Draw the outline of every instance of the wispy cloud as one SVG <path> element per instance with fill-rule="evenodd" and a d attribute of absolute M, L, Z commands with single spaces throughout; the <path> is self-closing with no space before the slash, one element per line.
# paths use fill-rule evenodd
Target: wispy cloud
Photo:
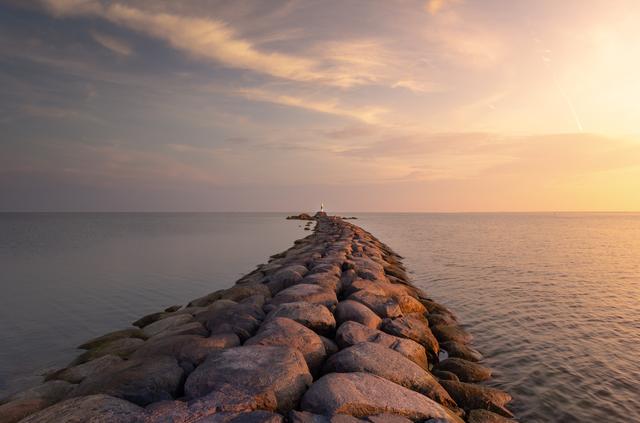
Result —
<path fill-rule="evenodd" d="M 250 100 L 266 102 L 309 110 L 322 113 L 358 120 L 362 122 L 372 124 L 378 122 L 380 118 L 388 109 L 377 107 L 370 107 L 362 108 L 341 106 L 338 100 L 317 100 L 270 91 L 262 89 L 251 89 L 240 89 L 235 92 L 240 95 Z"/>
<path fill-rule="evenodd" d="M 133 54 L 133 48 L 123 40 L 114 37 L 106 34 L 94 31 L 91 31 L 90 33 L 93 39 L 99 44 L 103 47 L 109 50 L 118 55 L 125 56 L 129 56 Z"/>

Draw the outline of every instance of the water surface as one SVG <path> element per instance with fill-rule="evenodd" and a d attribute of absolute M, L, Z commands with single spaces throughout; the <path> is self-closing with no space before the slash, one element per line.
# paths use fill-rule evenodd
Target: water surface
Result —
<path fill-rule="evenodd" d="M 86 213 L 20 214 L 0 214 L 0 358 L 0 396 L 37 383 L 41 372 L 67 364 L 79 352 L 73 348 L 91 337 L 128 326 L 142 315 L 160 310 L 174 304 L 180 304 L 218 289 L 231 286 L 237 279 L 273 254 L 290 247 L 294 240 L 305 235 L 300 222 L 284 220 L 285 214 L 167 213 Z"/>
<path fill-rule="evenodd" d="M 455 311 L 475 338 L 475 345 L 487 356 L 486 363 L 497 372 L 493 384 L 515 395 L 513 409 L 522 422 L 640 422 L 640 214 L 362 214 L 357 222 L 403 255 L 416 284 Z"/>

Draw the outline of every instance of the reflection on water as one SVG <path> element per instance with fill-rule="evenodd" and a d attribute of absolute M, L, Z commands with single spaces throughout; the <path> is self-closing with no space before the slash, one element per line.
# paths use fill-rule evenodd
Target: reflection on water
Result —
<path fill-rule="evenodd" d="M 289 247 L 295 239 L 306 235 L 299 222 L 284 220 L 285 214 L 217 214 L 0 214 L 0 350 L 0 397 L 39 380 L 36 375 L 46 369 L 66 364 L 78 353 L 73 347 L 93 336 L 124 327 L 142 315 L 175 304 L 181 304 L 211 291 L 229 286 L 242 274 L 246 273 L 273 254 Z"/>
<path fill-rule="evenodd" d="M 523 422 L 535 422 L 640 421 L 640 214 L 362 214 L 357 222 L 403 255 L 416 283 L 437 299 L 455 310 L 475 338 L 475 345 L 487 356 L 486 363 L 497 372 L 492 384 L 514 394 L 513 409 Z"/>

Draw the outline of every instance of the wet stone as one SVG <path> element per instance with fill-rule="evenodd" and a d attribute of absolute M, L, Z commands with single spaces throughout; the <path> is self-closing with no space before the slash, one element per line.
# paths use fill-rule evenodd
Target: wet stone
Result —
<path fill-rule="evenodd" d="M 428 354 L 434 358 L 438 356 L 439 348 L 438 342 L 432 333 L 425 317 L 419 314 L 410 314 L 405 316 L 393 319 L 384 319 L 381 328 L 384 332 L 397 336 L 413 340 L 424 346 Z"/>
<path fill-rule="evenodd" d="M 47 376 L 46 380 L 61 380 L 73 383 L 79 383 L 88 376 L 106 371 L 111 368 L 122 363 L 123 359 L 119 357 L 111 355 L 105 355 L 89 362 L 75 366 L 59 370 Z"/>
<path fill-rule="evenodd" d="M 113 355 L 125 358 L 131 355 L 134 351 L 145 343 L 142 339 L 136 338 L 121 338 L 101 345 L 85 352 L 76 358 L 70 365 L 75 365 L 84 363 L 106 355 Z"/>
<path fill-rule="evenodd" d="M 305 302 L 296 302 L 292 303 L 286 303 L 278 305 L 274 310 L 270 311 L 265 320 L 265 323 L 277 317 L 283 317 L 291 319 L 299 323 L 320 334 L 330 334 L 335 330 L 336 322 L 334 316 L 324 305 Z"/>
<path fill-rule="evenodd" d="M 432 418 L 441 419 L 442 422 L 462 422 L 439 404 L 423 395 L 403 387 L 380 377 L 366 373 L 331 373 L 324 376 L 314 383 L 304 395 L 300 406 L 302 410 L 317 414 L 329 415 L 338 414 L 347 414 L 358 417 L 387 413 L 403 416 L 413 420 L 426 420 Z"/>
<path fill-rule="evenodd" d="M 347 321 L 354 321 L 370 328 L 378 329 L 383 321 L 373 311 L 363 304 L 359 302 L 350 300 L 344 300 L 337 305 L 335 312 L 335 318 L 338 325 L 339 325 Z"/>
<path fill-rule="evenodd" d="M 332 310 L 334 309 L 338 302 L 335 292 L 331 290 L 317 285 L 305 284 L 298 284 L 280 292 L 271 300 L 270 304 L 274 306 L 285 303 L 305 301 L 312 303 L 321 304 Z"/>
<path fill-rule="evenodd" d="M 174 357 L 160 356 L 152 359 L 134 359 L 123 362 L 108 369 L 108 371 L 88 376 L 71 392 L 70 396 L 85 396 L 95 394 L 106 394 L 114 397 L 121 398 L 142 406 L 158 401 L 172 399 L 177 393 L 183 379 L 184 372 Z"/>
<path fill-rule="evenodd" d="M 29 416 L 20 422 L 25 423 L 76 422 L 99 423 L 141 423 L 145 421 L 145 416 L 144 409 L 132 403 L 122 399 L 100 394 L 69 399 L 56 404 Z"/>
<path fill-rule="evenodd" d="M 472 336 L 457 325 L 435 325 L 431 329 L 436 338 L 441 342 L 455 342 L 461 344 L 468 344 L 473 340 Z"/>
<path fill-rule="evenodd" d="M 281 317 L 276 317 L 271 320 L 264 323 L 257 334 L 253 337 L 247 340 L 244 345 L 261 345 L 282 346 L 295 348 L 303 354 L 309 368 L 313 372 L 319 370 L 326 356 L 325 346 L 323 342 L 317 334 L 308 328 L 290 319 Z"/>
<path fill-rule="evenodd" d="M 206 360 L 189 375 L 185 384 L 185 396 L 190 399 L 202 397 L 202 407 L 214 408 L 219 411 L 224 411 L 225 404 L 231 404 L 242 402 L 243 406 L 285 413 L 291 410 L 298 402 L 301 396 L 311 383 L 312 379 L 302 353 L 292 348 L 276 346 L 250 345 L 212 352 Z"/>
<path fill-rule="evenodd" d="M 511 395 L 501 390 L 484 386 L 473 384 L 453 381 L 441 380 L 441 384 L 460 407 L 467 411 L 475 409 L 485 409 L 506 417 L 513 417 L 513 414 L 505 407 L 512 399 Z"/>
<path fill-rule="evenodd" d="M 452 341 L 441 343 L 440 344 L 441 349 L 445 350 L 450 357 L 455 357 L 465 359 L 465 360 L 477 362 L 482 360 L 483 358 L 482 354 L 473 348 L 472 348 L 467 345 L 462 344 Z"/>
<path fill-rule="evenodd" d="M 426 353 L 424 347 L 414 341 L 387 334 L 381 331 L 369 328 L 358 323 L 349 321 L 342 324 L 338 329 L 336 333 L 336 341 L 339 347 L 344 348 L 362 342 L 370 342 L 379 344 L 396 351 L 403 355 L 424 369 L 428 368 Z"/>
<path fill-rule="evenodd" d="M 462 382 L 479 382 L 489 380 L 491 377 L 491 369 L 488 368 L 477 363 L 458 358 L 449 358 L 439 363 L 436 367 L 436 369 L 450 372 L 456 374 Z"/>
<path fill-rule="evenodd" d="M 90 350 L 118 339 L 129 338 L 139 338 L 143 340 L 147 338 L 143 331 L 137 328 L 130 328 L 111 332 L 106 334 L 92 339 L 77 347 L 80 349 Z"/>
<path fill-rule="evenodd" d="M 324 367 L 324 373 L 339 372 L 362 372 L 374 374 L 404 387 L 421 393 L 449 408 L 455 408 L 456 404 L 430 373 L 401 354 L 391 349 L 378 344 L 364 342 L 342 350 L 328 359 Z"/>

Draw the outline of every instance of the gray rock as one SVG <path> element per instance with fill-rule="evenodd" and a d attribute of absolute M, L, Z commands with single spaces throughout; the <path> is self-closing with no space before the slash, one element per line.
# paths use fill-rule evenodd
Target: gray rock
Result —
<path fill-rule="evenodd" d="M 241 340 L 245 340 L 252 336 L 257 330 L 265 316 L 262 307 L 250 304 L 226 303 L 222 304 L 217 308 L 216 303 L 206 312 L 200 313 L 195 316 L 196 320 L 204 324 L 207 329 L 213 334 L 222 333 L 235 333 Z"/>
<path fill-rule="evenodd" d="M 228 289 L 216 291 L 199 298 L 191 301 L 188 305 L 188 307 L 200 307 L 207 306 L 218 300 L 229 300 L 237 302 L 254 295 L 262 295 L 266 297 L 270 297 L 271 293 L 267 286 L 261 283 L 255 281 L 251 283 L 238 284 Z"/>
<path fill-rule="evenodd" d="M 59 370 L 47 376 L 45 380 L 62 380 L 67 382 L 76 384 L 81 382 L 85 378 L 93 374 L 104 372 L 116 365 L 122 363 L 123 359 L 119 357 L 111 355 L 105 355 L 89 362 L 75 366 Z"/>
<path fill-rule="evenodd" d="M 336 324 L 334 316 L 324 305 L 305 302 L 296 302 L 277 305 L 275 309 L 269 312 L 265 320 L 265 323 L 277 317 L 283 317 L 291 319 L 299 323 L 320 334 L 326 335 L 334 332 Z"/>
<path fill-rule="evenodd" d="M 436 369 L 450 372 L 456 374 L 462 382 L 480 382 L 490 379 L 492 373 L 490 368 L 481 365 L 477 363 L 458 358 L 449 358 L 439 363 L 436 367 Z"/>
<path fill-rule="evenodd" d="M 122 330 L 114 331 L 87 341 L 78 347 L 80 349 L 90 350 L 111 342 L 118 339 L 127 338 L 139 338 L 144 340 L 148 338 L 141 329 L 135 328 L 130 328 Z"/>
<path fill-rule="evenodd" d="M 336 292 L 318 285 L 304 284 L 299 284 L 288 288 L 280 292 L 272 299 L 270 303 L 275 306 L 285 303 L 298 302 L 302 301 L 325 305 L 329 310 L 333 310 L 337 304 Z"/>
<path fill-rule="evenodd" d="M 425 350 L 423 346 L 411 340 L 390 335 L 378 330 L 369 328 L 353 321 L 349 321 L 342 324 L 338 329 L 336 333 L 336 341 L 339 347 L 344 348 L 362 342 L 369 342 L 376 343 L 395 350 L 423 368 L 428 370 L 428 364 Z"/>
<path fill-rule="evenodd" d="M 106 355 L 112 355 L 124 358 L 129 356 L 146 341 L 138 338 L 122 338 L 99 345 L 99 346 L 87 351 L 76 358 L 71 364 L 72 366 L 84 363 Z"/>
<path fill-rule="evenodd" d="M 300 283 L 304 276 L 308 271 L 305 266 L 296 265 L 283 268 L 269 276 L 269 282 L 265 284 L 269 289 L 271 294 L 274 295 L 283 290 L 293 285 Z"/>
<path fill-rule="evenodd" d="M 179 314 L 164 318 L 145 326 L 142 330 L 146 337 L 151 337 L 160 333 L 184 324 L 193 321 L 193 317 L 188 314 Z"/>
<path fill-rule="evenodd" d="M 339 302 L 335 311 L 335 318 L 338 325 L 339 325 L 347 321 L 354 321 L 370 328 L 378 329 L 383 321 L 373 311 L 360 302 L 349 300 Z"/>
<path fill-rule="evenodd" d="M 373 293 L 369 291 L 361 290 L 350 295 L 347 299 L 362 303 L 373 311 L 379 316 L 383 318 L 390 318 L 399 317 L 403 314 L 398 303 L 395 299 L 386 296 Z"/>
<path fill-rule="evenodd" d="M 397 414 L 413 420 L 424 420 L 432 418 L 441 419 L 442 422 L 454 422 L 458 423 L 462 421 L 441 405 L 423 395 L 405 388 L 387 380 L 368 373 L 331 373 L 324 376 L 314 383 L 304 395 L 301 402 L 301 409 L 312 413 L 329 415 L 338 414 L 348 414 L 356 417 L 360 417 L 385 413 Z"/>
<path fill-rule="evenodd" d="M 134 353 L 131 358 L 139 358 L 143 359 L 149 357 L 164 355 L 173 357 L 179 362 L 185 361 L 197 366 L 212 352 L 222 349 L 234 347 L 240 345 L 240 339 L 234 334 L 216 334 L 206 338 L 194 335 L 179 335 L 149 340 Z"/>
<path fill-rule="evenodd" d="M 506 418 L 498 414 L 485 410 L 479 409 L 471 410 L 468 414 L 468 423 L 513 423 L 516 422 L 512 419 Z"/>
<path fill-rule="evenodd" d="M 200 398 L 200 406 L 221 411 L 237 411 L 239 406 L 245 407 L 244 411 L 248 411 L 252 408 L 286 413 L 296 406 L 302 394 L 311 383 L 312 379 L 302 353 L 291 347 L 252 345 L 217 351 L 213 353 L 197 368 L 189 376 L 185 384 L 185 395 L 189 398 Z M 225 407 L 235 407 L 235 410 L 225 410 Z"/>
<path fill-rule="evenodd" d="M 141 423 L 145 421 L 145 416 L 144 409 L 136 405 L 124 400 L 106 395 L 93 395 L 89 396 L 69 399 L 56 404 L 29 416 L 21 421 L 21 423 L 48 423 L 52 422 L 61 423 Z"/>
<path fill-rule="evenodd" d="M 445 371 L 436 369 L 432 369 L 432 374 L 436 377 L 441 380 L 446 380 L 459 381 L 459 379 L 457 375 L 448 371 Z"/>
<path fill-rule="evenodd" d="M 513 417 L 513 414 L 505 407 L 512 399 L 511 395 L 498 389 L 474 384 L 452 381 L 441 380 L 440 383 L 447 391 L 460 407 L 466 410 L 479 409 L 485 409 L 506 417 Z"/>
<path fill-rule="evenodd" d="M 172 313 L 164 312 L 157 312 L 146 315 L 132 323 L 135 326 L 142 328 L 158 320 L 168 317 L 172 315 Z"/>
<path fill-rule="evenodd" d="M 378 344 L 364 342 L 342 350 L 328 359 L 324 367 L 324 373 L 336 372 L 340 373 L 349 372 L 362 372 L 374 374 L 404 387 L 421 393 L 447 407 L 452 409 L 456 408 L 456 404 L 430 373 L 396 351 Z"/>
<path fill-rule="evenodd" d="M 436 313 L 431 313 L 426 316 L 429 322 L 430 326 L 445 325 L 454 325 L 458 322 L 451 316 L 453 315 Z"/>
<path fill-rule="evenodd" d="M 441 342 L 455 342 L 461 344 L 468 344 L 473 340 L 472 336 L 457 325 L 435 325 L 431 329 L 436 338 Z"/>
<path fill-rule="evenodd" d="M 314 373 L 319 370 L 326 356 L 324 344 L 320 337 L 314 332 L 308 328 L 290 319 L 281 317 L 276 317 L 271 320 L 263 324 L 257 334 L 253 337 L 247 340 L 244 345 L 261 345 L 282 346 L 294 348 L 298 349 L 303 355 L 310 370 Z"/>
<path fill-rule="evenodd" d="M 75 386 L 68 382 L 60 380 L 52 380 L 23 391 L 21 391 L 10 396 L 1 402 L 10 401 L 32 399 L 42 399 L 49 403 L 55 403 L 66 397 L 66 396 L 73 388 Z"/>
<path fill-rule="evenodd" d="M 177 393 L 183 379 L 184 373 L 175 358 L 167 356 L 159 356 L 152 359 L 145 358 L 128 360 L 110 368 L 108 372 L 93 374 L 87 377 L 72 391 L 71 396 L 84 396 L 96 394 L 106 394 L 114 397 L 121 398 L 139 405 L 146 405 L 153 402 L 172 399 Z"/>
<path fill-rule="evenodd" d="M 455 357 L 465 359 L 465 360 L 477 362 L 482 360 L 483 358 L 482 354 L 478 351 L 472 348 L 467 345 L 462 344 L 452 341 L 440 343 L 440 347 L 447 352 L 450 357 Z"/>
<path fill-rule="evenodd" d="M 48 401 L 41 398 L 27 398 L 23 399 L 17 399 L 0 405 L 0 422 L 5 423 L 13 423 L 18 422 L 24 418 L 41 410 L 52 404 Z"/>
<path fill-rule="evenodd" d="M 199 322 L 195 321 L 190 321 L 190 322 L 176 326 L 170 327 L 153 335 L 150 339 L 157 339 L 163 337 L 173 336 L 180 335 L 197 335 L 205 337 L 209 335 L 209 331 Z"/>
<path fill-rule="evenodd" d="M 339 351 L 339 347 L 338 346 L 333 340 L 323 336 L 320 336 L 325 348 L 326 354 L 328 356 L 332 355 Z"/>
<path fill-rule="evenodd" d="M 313 273 L 306 276 L 302 279 L 301 283 L 308 284 L 318 285 L 326 288 L 338 293 L 341 289 L 340 277 L 333 273 L 329 273 L 325 272 L 323 273 Z"/>
<path fill-rule="evenodd" d="M 437 358 L 439 350 L 439 344 L 429 328 L 428 323 L 425 317 L 419 314 L 409 314 L 402 317 L 391 319 L 384 319 L 381 328 L 385 332 L 396 336 L 414 340 L 424 346 L 430 357 Z"/>
<path fill-rule="evenodd" d="M 321 415 L 303 411 L 291 411 L 288 416 L 289 423 L 364 423 L 366 420 L 359 419 L 349 415 L 343 414 L 337 414 L 329 416 Z"/>

